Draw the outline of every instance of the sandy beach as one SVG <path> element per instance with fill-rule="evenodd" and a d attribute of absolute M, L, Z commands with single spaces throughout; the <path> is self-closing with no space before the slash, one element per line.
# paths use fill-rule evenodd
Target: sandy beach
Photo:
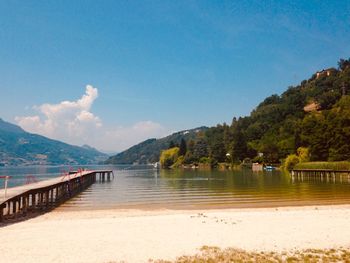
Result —
<path fill-rule="evenodd" d="M 60 211 L 60 209 L 32 219 L 0 228 L 1 246 L 0 245 L 1 262 L 146 262 L 150 259 L 162 259 L 173 260 L 177 257 L 186 254 L 195 254 L 201 246 L 217 246 L 221 248 L 231 247 L 243 249 L 250 251 L 287 251 L 311 248 L 321 249 L 328 248 L 350 248 L 350 205 L 339 205 L 337 206 L 318 206 L 246 209 L 200 210 L 155 210 L 151 211 L 129 210 Z"/>

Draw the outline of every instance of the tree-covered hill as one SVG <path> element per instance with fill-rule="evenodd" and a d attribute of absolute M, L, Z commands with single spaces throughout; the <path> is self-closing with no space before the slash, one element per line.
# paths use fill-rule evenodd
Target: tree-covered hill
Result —
<path fill-rule="evenodd" d="M 188 141 L 192 140 L 198 137 L 198 134 L 202 134 L 209 128 L 205 127 L 200 127 L 195 129 L 177 132 L 173 134 L 163 138 L 159 139 L 149 139 L 134 146 L 116 155 L 109 158 L 106 162 L 106 164 L 144 164 L 158 162 L 161 151 L 168 148 L 170 144 L 178 145 L 181 143 L 181 139 Z"/>
<path fill-rule="evenodd" d="M 331 68 L 317 72 L 308 79 L 302 81 L 299 85 L 290 87 L 280 95 L 275 94 L 267 98 L 256 107 L 249 116 L 234 118 L 231 124 L 223 123 L 199 133 L 194 133 L 190 136 L 183 137 L 186 141 L 186 153 L 180 154 L 173 161 L 177 165 L 181 164 L 208 163 L 214 165 L 219 162 L 241 162 L 247 158 L 266 163 L 279 163 L 290 154 L 296 153 L 298 148 L 302 147 L 307 150 L 308 158 L 312 161 L 333 161 L 350 160 L 350 60 L 341 59 L 338 63 L 338 68 Z M 178 146 L 181 139 L 180 132 L 169 137 L 159 140 L 151 139 L 133 147 L 128 150 L 109 159 L 108 163 L 143 163 L 159 161 L 160 151 L 167 149 L 170 141 L 175 141 Z"/>
<path fill-rule="evenodd" d="M 234 118 L 230 126 L 224 123 L 211 128 L 206 133 L 205 140 L 207 144 L 208 154 L 214 161 L 227 161 L 227 152 L 235 161 L 253 158 L 266 162 L 274 163 L 279 162 L 288 155 L 296 152 L 297 148 L 304 147 L 309 148 L 310 159 L 314 161 L 329 161 L 350 160 L 350 60 L 341 59 L 338 64 L 338 69 L 332 68 L 315 73 L 310 79 L 302 81 L 299 85 L 289 88 L 280 95 L 275 94 L 267 98 L 261 103 L 246 117 Z"/>
<path fill-rule="evenodd" d="M 71 145 L 58 141 L 49 139 L 43 136 L 29 133 L 20 128 L 20 127 L 4 121 L 0 118 L 0 165 L 32 165 L 39 164 L 52 165 L 71 164 L 69 165 L 78 164 L 95 164 L 106 159 L 108 156 L 90 147 L 80 147 Z"/>

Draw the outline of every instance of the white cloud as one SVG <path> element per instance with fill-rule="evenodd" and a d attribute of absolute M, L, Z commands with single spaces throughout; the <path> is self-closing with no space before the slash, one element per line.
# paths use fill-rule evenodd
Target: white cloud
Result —
<path fill-rule="evenodd" d="M 100 118 L 91 112 L 91 108 L 94 102 L 98 97 L 98 89 L 87 84 L 85 93 L 81 98 L 75 101 L 63 101 L 57 104 L 52 104 L 46 103 L 42 105 L 33 107 L 39 114 L 32 116 L 16 117 L 15 120 L 22 128 L 30 132 L 40 134 L 54 139 L 61 140 L 68 143 L 77 145 L 88 144 L 102 150 L 111 151 L 121 151 L 143 140 L 153 137 L 160 137 L 166 135 L 166 129 L 159 124 L 151 121 L 140 121 L 129 127 L 122 126 L 114 127 L 105 127 Z"/>
<path fill-rule="evenodd" d="M 41 134 L 53 138 L 67 141 L 72 143 L 82 136 L 85 136 L 88 130 L 96 131 L 101 126 L 101 122 L 99 118 L 89 111 L 94 101 L 98 96 L 98 90 L 87 84 L 85 93 L 78 101 L 63 101 L 57 104 L 49 104 L 47 103 L 40 106 L 35 106 L 34 109 L 38 110 L 40 115 L 21 117 L 16 117 L 15 120 L 21 127 L 31 132 Z"/>
<path fill-rule="evenodd" d="M 107 129 L 105 134 L 106 138 L 103 143 L 106 143 L 106 145 L 102 145 L 104 149 L 108 149 L 108 143 L 117 143 L 119 148 L 120 149 L 115 149 L 118 151 L 129 148 L 131 146 L 137 143 L 145 140 L 151 138 L 157 138 L 162 137 L 168 134 L 168 130 L 159 124 L 151 121 L 143 121 L 133 124 L 135 125 L 124 127 L 126 126 L 120 126 L 115 128 Z"/>

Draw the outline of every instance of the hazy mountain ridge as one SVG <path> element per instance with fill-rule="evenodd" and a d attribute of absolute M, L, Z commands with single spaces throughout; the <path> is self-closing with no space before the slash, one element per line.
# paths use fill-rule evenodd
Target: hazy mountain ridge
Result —
<path fill-rule="evenodd" d="M 98 151 L 90 146 L 81 147 L 67 144 L 59 141 L 50 139 L 40 135 L 28 133 L 18 126 L 4 121 L 0 118 L 0 165 L 49 165 L 68 164 L 72 165 L 79 164 L 96 164 L 106 159 L 107 155 Z"/>
<path fill-rule="evenodd" d="M 168 148 L 170 143 L 179 144 L 182 138 L 187 141 L 196 138 L 199 132 L 205 132 L 208 128 L 203 126 L 193 129 L 177 132 L 163 138 L 159 139 L 152 138 L 144 141 L 120 153 L 109 158 L 106 162 L 106 164 L 142 164 L 153 163 L 159 161 L 160 152 L 163 150 Z"/>

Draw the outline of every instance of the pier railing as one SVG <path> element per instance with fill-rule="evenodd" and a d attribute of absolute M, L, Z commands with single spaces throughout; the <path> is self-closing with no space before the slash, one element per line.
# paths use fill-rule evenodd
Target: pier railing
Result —
<path fill-rule="evenodd" d="M 343 170 L 323 169 L 292 169 L 291 172 L 292 178 L 300 179 L 302 180 L 305 178 L 313 178 L 328 179 L 326 180 L 331 179 L 335 180 L 336 177 L 344 178 L 345 177 L 349 182 L 350 180 L 350 170 Z"/>
<path fill-rule="evenodd" d="M 113 171 L 104 170 L 102 171 L 83 171 L 71 172 L 62 177 L 60 177 L 32 184 L 0 190 L 0 223 L 12 219 L 16 219 L 25 217 L 29 214 L 38 213 L 48 211 L 60 205 L 61 204 L 87 188 L 98 180 L 102 182 L 110 181 L 114 175 L 113 176 Z"/>

